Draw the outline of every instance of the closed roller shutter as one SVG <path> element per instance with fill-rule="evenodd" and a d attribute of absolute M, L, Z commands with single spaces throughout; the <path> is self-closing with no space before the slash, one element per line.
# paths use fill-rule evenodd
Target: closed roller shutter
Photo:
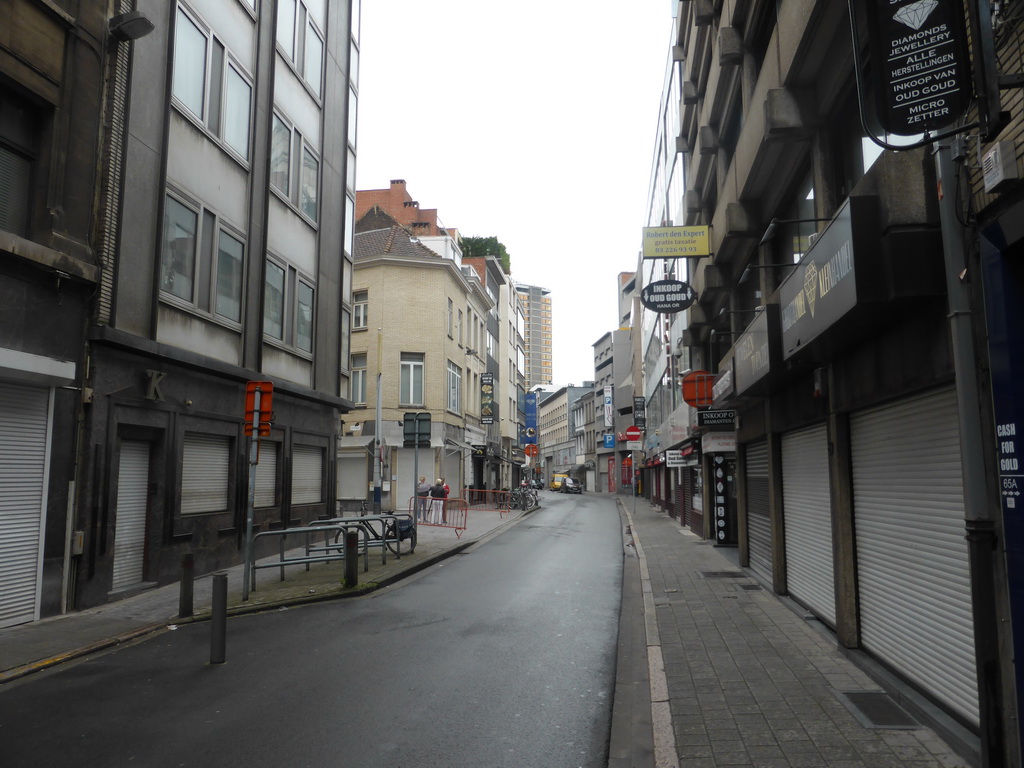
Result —
<path fill-rule="evenodd" d="M 851 416 L 854 499 L 862 645 L 974 723 L 979 723 L 968 556 L 965 530 L 956 397 L 953 388 Z"/>
<path fill-rule="evenodd" d="M 368 456 L 365 452 L 360 455 L 342 455 L 337 458 L 337 498 L 341 500 L 352 499 L 366 499 L 368 494 L 367 469 Z M 424 462 L 421 456 L 421 474 L 430 475 L 432 471 L 430 457 Z M 428 478 L 428 482 L 432 482 L 433 478 Z"/>
<path fill-rule="evenodd" d="M 182 465 L 181 509 L 182 515 L 224 511 L 228 510 L 228 489 L 230 454 L 230 438 L 220 436 L 187 434 L 184 439 Z"/>
<path fill-rule="evenodd" d="M 323 499 L 323 449 L 315 446 L 294 445 L 293 450 L 291 504 L 296 505 L 321 503 Z"/>
<path fill-rule="evenodd" d="M 769 508 L 768 463 L 768 452 L 767 441 L 761 441 L 747 445 L 745 455 L 746 463 L 747 517 L 749 560 L 750 567 L 769 583 L 773 582 L 771 531 Z"/>
<path fill-rule="evenodd" d="M 114 591 L 136 585 L 143 581 L 149 478 L 149 458 L 150 448 L 148 442 L 132 441 L 122 441 L 118 469 L 118 481 L 115 516 L 115 534 L 112 587 Z"/>
<path fill-rule="evenodd" d="M 259 448 L 259 461 L 256 468 L 256 478 L 254 508 L 260 508 L 271 507 L 275 505 L 276 501 L 278 458 L 280 447 L 277 443 L 262 441 Z"/>
<path fill-rule="evenodd" d="M 47 455 L 50 390 L 0 383 L 0 628 L 36 620 L 38 616 L 43 529 L 42 524 L 47 492 Z"/>
<path fill-rule="evenodd" d="M 783 506 L 788 592 L 829 624 L 835 626 L 835 600 L 830 491 L 826 426 L 820 426 L 785 434 L 782 439 Z"/>

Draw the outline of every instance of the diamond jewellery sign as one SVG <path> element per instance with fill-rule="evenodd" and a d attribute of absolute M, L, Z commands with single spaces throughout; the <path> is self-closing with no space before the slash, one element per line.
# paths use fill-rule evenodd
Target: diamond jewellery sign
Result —
<path fill-rule="evenodd" d="M 915 135 L 950 125 L 965 113 L 971 97 L 971 73 L 964 21 L 964 3 L 960 0 L 871 0 L 866 4 L 878 119 L 887 132 L 899 135 Z"/>

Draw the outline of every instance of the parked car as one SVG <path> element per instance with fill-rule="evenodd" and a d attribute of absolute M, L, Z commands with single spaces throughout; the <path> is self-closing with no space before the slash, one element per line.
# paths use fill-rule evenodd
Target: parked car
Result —
<path fill-rule="evenodd" d="M 582 487 L 579 481 L 571 477 L 567 477 L 562 480 L 560 491 L 564 493 L 573 493 L 580 494 L 582 491 Z"/>
<path fill-rule="evenodd" d="M 539 490 L 543 490 L 543 482 L 539 479 L 535 479 L 530 482 L 531 489 Z"/>
<path fill-rule="evenodd" d="M 562 482 L 567 476 L 565 473 L 555 473 L 552 477 L 548 488 L 552 491 L 560 491 Z"/>

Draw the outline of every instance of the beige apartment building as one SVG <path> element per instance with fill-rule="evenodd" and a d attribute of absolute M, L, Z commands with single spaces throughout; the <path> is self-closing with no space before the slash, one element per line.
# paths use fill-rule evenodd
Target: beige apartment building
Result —
<path fill-rule="evenodd" d="M 519 296 L 523 311 L 525 328 L 526 388 L 531 389 L 540 385 L 551 385 L 553 381 L 552 354 L 552 302 L 549 289 L 523 284 L 516 284 L 516 291 Z"/>

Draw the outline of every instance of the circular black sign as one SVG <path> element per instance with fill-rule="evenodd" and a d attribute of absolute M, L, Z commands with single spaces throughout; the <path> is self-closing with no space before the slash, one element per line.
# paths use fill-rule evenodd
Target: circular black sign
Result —
<path fill-rule="evenodd" d="M 644 307 L 659 313 L 672 313 L 682 311 L 690 307 L 696 299 L 696 293 L 688 283 L 676 280 L 659 280 L 644 286 L 641 292 L 641 301 Z"/>

